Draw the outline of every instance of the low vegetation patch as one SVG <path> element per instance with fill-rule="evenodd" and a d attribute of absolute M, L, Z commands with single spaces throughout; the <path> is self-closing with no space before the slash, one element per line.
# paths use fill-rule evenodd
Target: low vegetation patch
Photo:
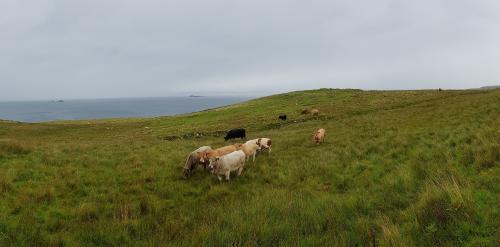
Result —
<path fill-rule="evenodd" d="M 10 156 L 27 154 L 31 152 L 31 148 L 25 145 L 18 141 L 10 139 L 0 139 L 0 158 L 5 158 Z"/>

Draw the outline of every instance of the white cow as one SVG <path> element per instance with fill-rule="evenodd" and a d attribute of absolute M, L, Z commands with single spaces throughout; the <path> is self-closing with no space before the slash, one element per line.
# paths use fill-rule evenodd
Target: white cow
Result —
<path fill-rule="evenodd" d="M 247 142 L 252 142 L 256 144 L 260 148 L 257 150 L 267 150 L 269 155 L 270 155 L 272 148 L 272 140 L 269 138 L 257 138 L 259 139 L 254 139 Z"/>
<path fill-rule="evenodd" d="M 214 157 L 210 159 L 209 169 L 212 169 L 212 173 L 216 175 L 221 182 L 222 180 L 222 176 L 225 176 L 228 181 L 230 180 L 230 171 L 237 171 L 237 175 L 239 176 L 244 168 L 246 155 L 242 150 L 238 150 L 220 157 Z"/>
<path fill-rule="evenodd" d="M 268 150 L 268 154 L 270 155 L 272 147 L 272 140 L 269 138 L 258 138 L 257 141 L 257 145 L 259 145 L 261 151 L 262 150 Z"/>

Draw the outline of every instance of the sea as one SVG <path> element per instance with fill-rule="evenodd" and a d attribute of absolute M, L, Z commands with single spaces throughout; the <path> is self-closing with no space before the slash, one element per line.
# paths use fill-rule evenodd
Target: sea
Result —
<path fill-rule="evenodd" d="M 34 123 L 61 120 L 75 120 L 92 119 L 115 118 L 144 117 L 149 117 L 173 115 L 185 113 L 195 112 L 207 109 L 219 107 L 245 101 L 251 99 L 250 97 L 156 97 L 154 98 L 129 98 L 107 99 L 66 100 L 28 101 L 4 102 L 0 102 L 0 119 Z"/>

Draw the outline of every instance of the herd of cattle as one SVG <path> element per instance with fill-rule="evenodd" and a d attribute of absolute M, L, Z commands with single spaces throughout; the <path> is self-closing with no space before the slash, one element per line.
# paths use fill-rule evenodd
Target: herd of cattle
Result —
<path fill-rule="evenodd" d="M 187 179 L 192 175 L 198 164 L 203 165 L 205 170 L 209 169 L 214 174 L 218 177 L 219 181 L 222 181 L 223 175 L 228 181 L 230 178 L 230 173 L 236 171 L 238 176 L 240 175 L 243 170 L 246 161 L 251 157 L 255 163 L 255 157 L 258 151 L 267 151 L 269 156 L 271 154 L 272 146 L 272 140 L 269 138 L 258 138 L 256 139 L 249 140 L 242 144 L 238 143 L 215 149 L 213 149 L 209 146 L 203 146 L 193 151 L 188 155 L 183 171 L 183 177 Z M 233 129 L 228 131 L 224 138 L 225 140 L 241 138 L 242 140 L 246 140 L 246 129 Z M 316 144 L 321 144 L 324 140 L 326 132 L 325 129 L 321 128 L 314 133 L 313 139 Z M 301 114 L 311 114 L 315 116 L 320 113 L 317 109 L 306 109 L 301 112 Z M 281 120 L 286 120 L 288 116 L 284 115 L 277 117 Z"/>

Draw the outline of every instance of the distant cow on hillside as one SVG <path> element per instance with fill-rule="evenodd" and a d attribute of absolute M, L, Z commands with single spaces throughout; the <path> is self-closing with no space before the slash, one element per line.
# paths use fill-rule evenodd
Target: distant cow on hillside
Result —
<path fill-rule="evenodd" d="M 237 138 L 246 139 L 246 133 L 245 129 L 241 129 L 243 128 L 239 129 L 233 129 L 227 132 L 226 136 L 224 138 L 226 141 L 230 139 L 235 139 Z"/>
<path fill-rule="evenodd" d="M 312 109 L 311 112 L 313 116 L 318 116 L 319 114 L 319 110 L 317 109 Z"/>
<path fill-rule="evenodd" d="M 322 129 L 317 130 L 314 135 L 314 140 L 316 144 L 321 144 L 324 140 L 326 132 L 325 129 L 321 128 Z"/>
<path fill-rule="evenodd" d="M 282 114 L 284 115 L 279 115 L 278 119 L 279 117 L 279 119 L 284 121 L 287 120 L 287 115 Z"/>
<path fill-rule="evenodd" d="M 309 114 L 310 112 L 310 110 L 306 108 L 307 109 L 303 109 L 301 112 L 301 114 L 306 115 L 304 114 Z"/>

